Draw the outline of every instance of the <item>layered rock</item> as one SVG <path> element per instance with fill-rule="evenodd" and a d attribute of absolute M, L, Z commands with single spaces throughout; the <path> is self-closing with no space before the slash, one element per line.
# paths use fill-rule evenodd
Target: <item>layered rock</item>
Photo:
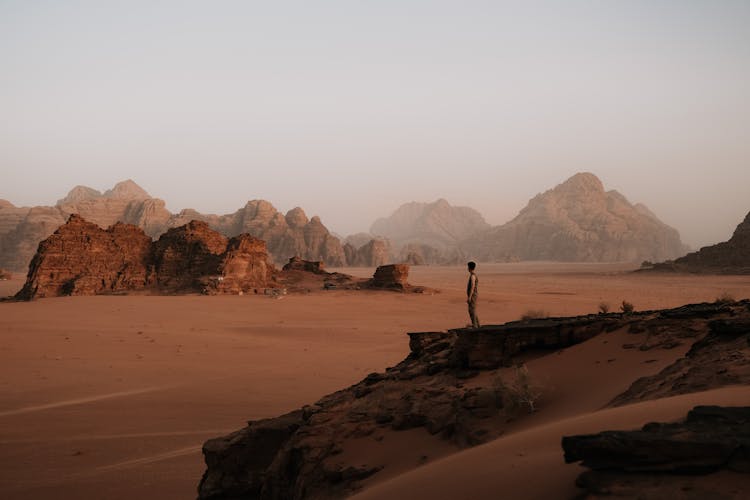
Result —
<path fill-rule="evenodd" d="M 347 449 L 399 439 L 398 432 L 410 429 L 422 429 L 424 440 L 451 444 L 455 450 L 489 441 L 502 434 L 510 420 L 521 418 L 526 412 L 514 381 L 495 371 L 496 367 L 514 364 L 519 354 L 537 351 L 552 353 L 613 329 L 631 328 L 635 331 L 653 331 L 655 336 L 670 337 L 687 322 L 691 325 L 691 333 L 680 338 L 700 339 L 707 332 L 709 321 L 720 319 L 741 331 L 740 324 L 750 319 L 750 301 L 728 306 L 698 305 L 669 310 L 624 314 L 591 315 L 575 318 L 551 318 L 470 329 L 415 333 L 409 334 L 410 355 L 400 363 L 382 373 L 372 373 L 355 385 L 324 397 L 316 403 L 277 418 L 251 422 L 244 428 L 227 436 L 206 441 L 203 448 L 207 468 L 199 487 L 199 499 L 248 498 L 253 499 L 312 498 L 343 498 L 355 491 L 363 479 L 378 474 L 384 465 L 376 456 L 362 458 L 362 454 L 346 454 Z M 422 449 L 409 450 L 399 446 L 399 454 L 414 454 L 415 462 L 419 460 Z M 746 343 L 750 332 L 746 331 L 744 337 Z"/>
<path fill-rule="evenodd" d="M 579 173 L 552 189 L 536 196 L 528 204 L 512 221 L 465 241 L 463 245 L 473 260 L 492 261 L 525 260 L 638 262 L 671 259 L 685 254 L 687 249 L 680 240 L 679 233 L 659 220 L 645 206 L 632 204 L 617 191 L 606 191 L 598 178 L 591 173 Z"/>
<path fill-rule="evenodd" d="M 174 291 L 187 290 L 200 291 L 203 287 L 202 278 L 219 274 L 219 266 L 222 261 L 227 250 L 228 239 L 210 228 L 204 221 L 192 221 L 185 225 L 171 229 L 161 236 L 158 241 L 154 242 L 150 261 L 153 267 L 152 279 L 160 289 Z"/>
<path fill-rule="evenodd" d="M 697 251 L 667 263 L 657 264 L 653 269 L 661 271 L 673 271 L 703 273 L 741 274 L 750 274 L 750 212 L 737 227 L 728 241 L 711 246 L 704 247 Z"/>
<path fill-rule="evenodd" d="M 733 407 L 699 406 L 690 411 L 684 421 L 676 423 L 649 423 L 640 430 L 628 431 L 607 431 L 596 434 L 565 437 L 561 441 L 567 463 L 580 462 L 590 470 L 579 475 L 576 484 L 585 490 L 588 499 L 610 496 L 634 498 L 669 498 L 689 492 L 691 498 L 745 498 L 747 492 L 737 488 L 738 484 L 750 484 L 750 407 Z M 720 472 L 729 472 L 720 479 L 712 481 L 704 476 Z"/>
<path fill-rule="evenodd" d="M 375 288 L 401 290 L 407 289 L 409 285 L 408 282 L 409 266 L 404 264 L 392 264 L 388 265 L 383 265 L 378 267 L 368 285 L 371 288 Z"/>
<path fill-rule="evenodd" d="M 750 304 L 745 303 L 746 312 L 741 304 L 715 304 L 706 306 L 705 313 L 722 314 L 736 314 L 742 317 L 729 320 L 718 319 L 708 324 L 709 333 L 699 341 L 694 343 L 686 355 L 657 374 L 638 379 L 623 393 L 614 398 L 609 406 L 618 406 L 640 401 L 660 398 L 701 391 L 723 386 L 744 384 L 750 386 L 750 318 L 741 319 L 750 309 Z M 671 326 L 673 318 L 664 320 L 664 326 L 657 326 L 653 322 L 649 341 L 651 346 L 640 346 L 641 349 L 655 346 L 664 347 L 676 343 L 696 335 L 696 326 L 684 326 L 678 330 Z M 633 326 L 640 330 L 639 325 Z"/>
<path fill-rule="evenodd" d="M 139 228 L 129 224 L 117 223 L 105 230 L 75 214 L 53 234 L 43 241 L 32 261 L 25 285 L 17 295 L 19 299 L 29 300 L 35 298 L 66 295 L 86 295 L 148 291 L 166 293 L 200 292 L 207 293 L 237 293 L 274 285 L 274 267 L 268 260 L 265 244 L 249 235 L 241 235 L 229 240 L 200 221 L 193 221 L 184 226 L 171 229 L 155 242 Z"/>
<path fill-rule="evenodd" d="M 173 215 L 166 209 L 164 201 L 151 196 L 131 180 L 117 183 L 114 188 L 103 193 L 84 186 L 77 186 L 53 207 L 17 208 L 8 202 L 0 203 L 0 266 L 16 270 L 26 269 L 39 243 L 67 220 L 68 216 L 75 213 L 103 228 L 122 222 L 138 226 L 154 239 L 169 229 L 185 225 L 194 219 L 205 222 L 212 228 L 229 237 L 247 233 L 266 242 L 272 259 L 278 262 L 284 262 L 289 258 L 297 255 L 308 260 L 320 260 L 331 266 L 341 266 L 346 264 L 344 252 L 338 239 L 333 237 L 317 216 L 309 220 L 300 207 L 290 210 L 285 216 L 280 213 L 268 202 L 261 200 L 250 201 L 241 209 L 232 214 L 224 215 L 203 215 L 189 208 Z"/>
<path fill-rule="evenodd" d="M 148 279 L 148 270 L 151 239 L 135 226 L 118 223 L 106 230 L 74 214 L 54 234 L 39 244 L 39 249 L 31 263 L 26 283 L 17 296 L 24 299 L 65 295 L 88 295 L 121 291 L 145 290 Z"/>

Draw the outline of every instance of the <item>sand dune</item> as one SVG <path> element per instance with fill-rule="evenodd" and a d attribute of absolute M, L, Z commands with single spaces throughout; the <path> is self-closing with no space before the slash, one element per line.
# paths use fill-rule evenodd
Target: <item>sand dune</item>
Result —
<path fill-rule="evenodd" d="M 575 477 L 584 470 L 576 464 L 564 464 L 560 443 L 561 436 L 591 433 L 612 429 L 633 429 L 651 421 L 671 421 L 684 417 L 688 410 L 697 405 L 707 404 L 730 405 L 747 405 L 750 400 L 750 387 L 738 386 L 662 399 L 588 413 L 535 427 L 450 456 L 372 487 L 353 497 L 359 500 L 392 498 L 471 499 L 495 499 L 507 496 L 517 499 L 572 498 L 578 493 L 575 487 Z"/>
<path fill-rule="evenodd" d="M 132 296 L 64 297 L 24 303 L 0 303 L 0 488 L 5 499 L 144 498 L 175 499 L 193 498 L 204 467 L 199 448 L 205 440 L 244 426 L 245 420 L 275 416 L 308 403 L 398 362 L 408 353 L 406 331 L 440 330 L 466 325 L 463 267 L 412 267 L 411 283 L 441 289 L 437 295 L 334 291 L 284 297 L 280 300 L 262 296 L 182 297 Z M 724 291 L 738 298 L 750 297 L 750 276 L 637 276 L 620 273 L 630 266 L 592 264 L 572 265 L 540 264 L 480 265 L 480 315 L 485 323 L 500 323 L 518 318 L 529 309 L 542 309 L 555 316 L 594 312 L 602 300 L 615 305 L 626 298 L 639 309 L 672 307 L 691 302 L 712 301 Z M 595 341 L 529 363 L 530 372 L 548 387 L 544 408 L 512 429 L 513 435 L 536 436 L 542 429 L 595 412 L 635 377 L 654 372 L 680 354 L 684 346 L 658 354 L 620 349 L 620 341 Z M 534 456 L 547 454 L 549 463 L 563 462 L 558 442 L 553 450 L 551 429 Z M 7 295 L 21 287 L 17 279 L 0 283 L 0 294 Z M 393 461 L 390 473 L 400 473 L 420 464 Z M 401 446 L 419 446 L 422 438 L 405 434 Z M 654 402 L 642 419 L 658 418 L 659 403 Z M 451 452 L 451 448 L 424 452 L 432 458 Z M 351 273 L 370 277 L 373 269 L 355 269 Z M 576 466 L 559 470 L 567 482 Z M 372 485 L 374 494 L 387 484 Z M 398 445 L 387 454 L 398 457 Z M 425 467 L 412 474 L 429 474 Z M 392 481 L 410 481 L 406 475 Z"/>

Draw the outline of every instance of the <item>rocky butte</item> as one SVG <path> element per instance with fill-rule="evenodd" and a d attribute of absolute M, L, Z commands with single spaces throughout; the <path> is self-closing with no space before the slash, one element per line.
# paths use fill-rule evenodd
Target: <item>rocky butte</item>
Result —
<path fill-rule="evenodd" d="M 202 447 L 207 467 L 199 486 L 200 500 L 235 499 L 343 498 L 358 490 L 364 480 L 380 473 L 385 465 L 384 458 L 346 452 L 373 443 L 399 441 L 398 434 L 411 429 L 422 429 L 424 438 L 455 450 L 484 443 L 499 437 L 514 419 L 524 418 L 525 408 L 534 404 L 534 393 L 521 381 L 498 377 L 497 368 L 514 364 L 520 354 L 555 355 L 559 350 L 617 330 L 632 334 L 640 341 L 621 346 L 625 349 L 670 349 L 687 342 L 693 345 L 687 354 L 655 375 L 637 380 L 608 405 L 614 405 L 750 382 L 750 301 L 729 303 L 697 304 L 666 310 L 619 314 L 600 314 L 568 318 L 535 319 L 473 329 L 409 333 L 410 354 L 396 366 L 368 376 L 352 386 L 333 393 L 313 403 L 279 417 L 249 422 L 247 426 L 233 433 L 207 441 Z M 618 442 L 592 455 L 584 450 L 585 440 L 569 440 L 565 450 L 568 460 L 593 464 L 620 463 Z M 693 451 L 682 447 L 673 451 L 672 462 L 679 465 Z M 660 436 L 674 436 L 681 431 L 667 428 L 663 434 L 655 433 L 654 448 L 658 450 Z M 747 440 L 737 463 L 747 475 Z M 683 476 L 676 479 L 678 486 L 692 484 L 693 478 Z M 703 461 L 721 458 L 717 450 Z M 745 420 L 743 433 L 749 432 Z"/>
<path fill-rule="evenodd" d="M 384 265 L 377 268 L 372 279 L 360 279 L 345 274 L 325 272 L 323 262 L 292 257 L 280 272 L 269 259 L 265 242 L 246 233 L 230 238 L 210 228 L 206 222 L 195 220 L 169 230 L 154 241 L 141 229 L 133 225 L 118 222 L 105 229 L 74 214 L 49 237 L 41 242 L 29 268 L 26 283 L 16 298 L 26 300 L 52 296 L 142 293 L 178 294 L 182 293 L 235 294 L 266 292 L 270 289 L 298 292 L 308 292 L 314 289 L 381 289 L 424 294 L 429 289 L 410 285 L 408 281 L 409 265 Z"/>
<path fill-rule="evenodd" d="M 204 215 L 188 208 L 174 215 L 166 209 L 164 201 L 151 196 L 130 179 L 119 183 L 112 189 L 103 193 L 85 186 L 77 186 L 51 207 L 30 207 L 19 208 L 4 200 L 0 200 L 0 267 L 15 270 L 26 269 L 40 242 L 51 234 L 73 214 L 78 214 L 85 219 L 105 228 L 119 222 L 135 225 L 143 230 L 150 238 L 157 238 L 170 228 L 182 226 L 193 220 L 204 221 L 211 228 L 230 238 L 245 233 L 265 241 L 272 261 L 282 264 L 295 255 L 310 260 L 320 260 L 331 266 L 342 266 L 347 264 L 344 251 L 338 239 L 331 235 L 318 216 L 309 219 L 301 208 L 292 209 L 285 215 L 281 214 L 269 202 L 262 200 L 249 201 L 244 207 L 229 215 Z"/>
<path fill-rule="evenodd" d="M 181 227 L 170 229 L 155 242 L 141 229 L 133 225 L 117 222 L 106 230 L 73 213 L 68 221 L 41 243 L 31 263 L 25 285 L 15 297 L 26 300 L 36 298 L 65 295 L 84 295 L 145 292 L 174 293 L 196 292 L 211 293 L 230 293 L 249 292 L 274 285 L 276 269 L 269 261 L 264 242 L 249 235 L 241 235 L 229 240 L 200 221 L 193 221 Z"/>

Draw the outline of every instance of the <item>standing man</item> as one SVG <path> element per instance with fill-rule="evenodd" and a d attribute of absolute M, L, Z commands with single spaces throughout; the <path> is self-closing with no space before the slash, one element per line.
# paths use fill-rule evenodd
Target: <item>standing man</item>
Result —
<path fill-rule="evenodd" d="M 480 326 L 479 320 L 476 311 L 478 292 L 478 278 L 475 273 L 476 263 L 471 260 L 468 264 L 469 277 L 467 287 L 467 296 L 468 310 L 472 325 L 473 328 L 479 328 Z"/>

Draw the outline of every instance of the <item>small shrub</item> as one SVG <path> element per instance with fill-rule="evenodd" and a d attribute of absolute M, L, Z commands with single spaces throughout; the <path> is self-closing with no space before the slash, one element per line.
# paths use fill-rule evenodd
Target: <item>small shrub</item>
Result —
<path fill-rule="evenodd" d="M 609 304 L 605 302 L 601 302 L 598 307 L 600 315 L 601 314 L 607 314 L 610 310 L 610 306 Z"/>
<path fill-rule="evenodd" d="M 529 310 L 521 316 L 521 321 L 526 321 L 534 319 L 541 319 L 549 317 L 549 315 L 546 311 L 542 310 Z"/>
<path fill-rule="evenodd" d="M 735 297 L 730 294 L 729 292 L 725 291 L 724 291 L 716 298 L 715 303 L 721 305 L 734 303 L 736 301 Z"/>
<path fill-rule="evenodd" d="M 620 308 L 623 313 L 628 314 L 632 313 L 635 309 L 633 304 L 624 300 L 623 300 L 621 305 Z"/>
<path fill-rule="evenodd" d="M 536 406 L 542 394 L 541 388 L 533 383 L 526 365 L 520 365 L 515 368 L 515 372 L 514 379 L 508 387 L 509 394 L 511 398 L 511 402 L 518 408 L 526 408 L 530 414 L 536 411 Z"/>

